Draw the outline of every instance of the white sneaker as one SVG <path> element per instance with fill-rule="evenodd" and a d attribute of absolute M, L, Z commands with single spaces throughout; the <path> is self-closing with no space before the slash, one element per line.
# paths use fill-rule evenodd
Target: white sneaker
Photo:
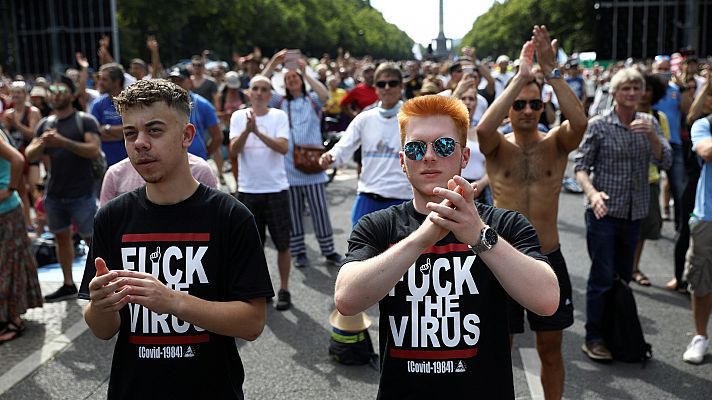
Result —
<path fill-rule="evenodd" d="M 690 363 L 696 364 L 700 364 L 704 357 L 707 352 L 709 345 L 709 339 L 708 339 L 701 335 L 695 335 L 683 355 L 683 360 Z"/>

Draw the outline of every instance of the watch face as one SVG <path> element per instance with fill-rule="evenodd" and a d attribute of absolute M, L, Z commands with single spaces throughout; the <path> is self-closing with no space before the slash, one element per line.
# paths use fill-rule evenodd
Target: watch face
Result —
<path fill-rule="evenodd" d="M 484 238 L 486 242 L 492 246 L 497 243 L 498 236 L 495 230 L 490 228 L 491 229 L 487 229 L 484 233 Z"/>

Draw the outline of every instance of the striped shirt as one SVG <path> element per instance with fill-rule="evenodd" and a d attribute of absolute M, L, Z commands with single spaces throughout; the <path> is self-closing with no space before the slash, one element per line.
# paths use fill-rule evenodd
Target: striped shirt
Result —
<path fill-rule="evenodd" d="M 269 106 L 280 109 L 287 113 L 290 121 L 290 131 L 289 148 L 284 160 L 287 176 L 290 186 L 299 186 L 326 183 L 328 179 L 326 173 L 306 174 L 294 168 L 293 153 L 294 144 L 305 145 L 318 145 L 323 146 L 323 141 L 321 133 L 321 124 L 319 110 L 325 105 L 313 91 L 308 94 L 311 100 L 304 96 L 299 97 L 290 101 L 273 91 Z"/>
<path fill-rule="evenodd" d="M 605 192 L 610 198 L 606 202 L 609 216 L 622 219 L 637 220 L 647 217 L 649 201 L 648 166 L 650 162 L 664 169 L 669 168 L 672 162 L 672 151 L 655 118 L 645 113 L 636 113 L 634 119 L 645 119 L 652 122 L 662 146 L 662 160 L 654 160 L 650 143 L 645 134 L 633 133 L 626 125 L 621 122 L 617 114 L 611 109 L 589 121 L 587 130 L 575 156 L 575 172 L 584 171 L 591 175 L 591 181 L 596 190 Z M 590 201 L 585 197 L 586 209 L 590 208 Z"/>

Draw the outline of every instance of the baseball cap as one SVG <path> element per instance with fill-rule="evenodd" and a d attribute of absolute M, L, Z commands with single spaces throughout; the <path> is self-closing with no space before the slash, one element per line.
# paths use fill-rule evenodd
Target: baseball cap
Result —
<path fill-rule="evenodd" d="M 238 73 L 234 71 L 230 71 L 225 74 L 225 82 L 227 87 L 233 89 L 239 89 L 241 86 L 241 84 Z"/>
<path fill-rule="evenodd" d="M 171 78 L 175 77 L 183 79 L 189 79 L 191 75 L 189 71 L 183 66 L 177 66 L 179 67 L 175 67 L 170 71 L 169 76 Z"/>
<path fill-rule="evenodd" d="M 510 62 L 510 58 L 506 55 L 501 55 L 497 58 L 496 63 L 497 64 L 499 64 L 505 62 Z"/>

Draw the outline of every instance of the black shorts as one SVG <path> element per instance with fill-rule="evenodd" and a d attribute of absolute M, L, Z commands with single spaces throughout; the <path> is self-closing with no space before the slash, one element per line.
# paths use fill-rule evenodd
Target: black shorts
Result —
<path fill-rule="evenodd" d="M 560 290 L 560 302 L 557 311 L 551 316 L 547 317 L 538 315 L 528 310 L 526 311 L 531 331 L 551 331 L 562 330 L 572 325 L 574 320 L 573 314 L 572 289 L 565 261 L 559 248 L 555 251 L 546 255 L 558 279 Z M 507 307 L 509 327 L 510 334 L 524 333 L 524 308 L 509 297 L 507 299 Z"/>
<path fill-rule="evenodd" d="M 241 202 L 251 211 L 254 216 L 262 244 L 264 245 L 266 239 L 265 234 L 265 227 L 269 228 L 269 232 L 276 249 L 281 252 L 289 249 L 291 224 L 289 196 L 288 190 L 275 193 L 268 193 L 252 194 L 239 192 L 237 198 Z"/>

